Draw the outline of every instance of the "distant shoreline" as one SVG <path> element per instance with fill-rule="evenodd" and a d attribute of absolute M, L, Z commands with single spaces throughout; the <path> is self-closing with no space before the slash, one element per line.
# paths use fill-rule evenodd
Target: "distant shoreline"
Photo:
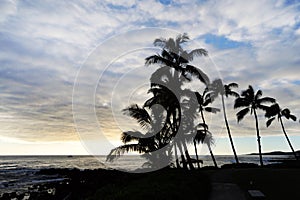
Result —
<path fill-rule="evenodd" d="M 262 155 L 293 155 L 293 152 L 287 152 L 277 151 L 274 151 L 270 152 L 262 153 Z M 257 153 L 251 153 L 249 154 L 244 154 L 247 155 L 260 155 Z M 296 151 L 296 154 L 299 155 L 300 155 L 300 150 Z"/>
<path fill-rule="evenodd" d="M 41 157 L 70 157 L 68 158 L 75 157 L 103 157 L 108 155 L 78 155 L 74 154 L 76 155 L 0 155 L 0 157 Z M 271 151 L 273 152 L 267 152 L 261 154 L 263 155 L 293 155 L 293 153 L 291 152 L 275 151 Z M 259 153 L 248 153 L 246 154 L 238 154 L 238 156 L 244 156 L 255 155 L 259 155 Z M 216 154 L 216 156 L 234 156 L 231 154 L 219 154 L 221 155 Z M 300 156 L 300 150 L 294 152 L 298 155 Z M 141 156 L 138 154 L 134 155 L 123 155 L 126 156 Z M 211 156 L 209 155 L 199 155 L 202 156 Z M 191 155 L 194 156 L 196 155 Z"/>

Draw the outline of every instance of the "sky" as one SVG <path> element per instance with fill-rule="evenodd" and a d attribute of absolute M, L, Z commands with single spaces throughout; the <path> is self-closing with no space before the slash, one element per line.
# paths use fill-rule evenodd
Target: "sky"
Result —
<path fill-rule="evenodd" d="M 120 133 L 125 130 L 138 129 L 138 125 L 122 114 L 121 110 L 132 103 L 141 104 L 148 97 L 147 92 L 150 76 L 157 66 L 145 67 L 143 59 L 160 51 L 153 46 L 154 39 L 161 37 L 169 38 L 186 32 L 192 40 L 184 47 L 188 49 L 203 48 L 208 49 L 209 57 L 196 59 L 192 62 L 205 71 L 212 79 L 220 77 L 226 83 L 235 82 L 239 84 L 238 92 L 247 88 L 250 83 L 256 90 L 261 89 L 264 95 L 276 98 L 280 106 L 290 108 L 293 114 L 300 118 L 300 55 L 300 2 L 291 0 L 259 0 L 253 1 L 213 0 L 209 1 L 201 0 L 142 0 L 60 1 L 25 1 L 5 0 L 0 2 L 0 155 L 105 154 L 113 147 L 120 144 Z M 232 98 L 227 98 L 227 108 L 229 121 L 238 154 L 256 152 L 255 126 L 253 116 L 248 116 L 241 122 L 237 124 Z M 270 128 L 266 128 L 263 113 L 259 111 L 259 118 L 264 152 L 276 150 L 290 151 L 284 138 L 279 124 L 275 120 Z M 231 154 L 221 113 L 214 115 L 206 115 L 215 136 L 215 145 L 214 150 L 216 154 Z M 300 123 L 284 120 L 285 125 L 295 149 L 300 149 Z M 201 151 L 204 155 L 208 151 L 203 147 Z M 214 105 L 220 107 L 220 102 L 216 101 Z"/>

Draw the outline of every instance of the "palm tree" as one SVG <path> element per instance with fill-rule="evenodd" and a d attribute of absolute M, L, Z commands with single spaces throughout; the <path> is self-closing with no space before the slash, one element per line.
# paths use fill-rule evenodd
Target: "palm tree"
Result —
<path fill-rule="evenodd" d="M 208 148 L 213 161 L 214 165 L 216 168 L 218 167 L 217 164 L 214 154 L 213 154 L 211 146 L 214 144 L 214 140 L 211 132 L 209 131 L 208 130 L 208 126 L 206 124 L 202 123 L 199 123 L 197 127 L 197 132 L 194 139 L 194 143 L 199 143 L 206 144 Z M 202 127 L 202 129 L 198 129 L 201 127 Z"/>
<path fill-rule="evenodd" d="M 208 129 L 208 127 L 206 123 L 204 115 L 204 111 L 208 112 L 215 113 L 219 112 L 221 110 L 218 108 L 210 107 L 209 104 L 211 104 L 214 100 L 216 98 L 216 94 L 214 91 L 210 91 L 207 87 L 202 94 L 202 96 L 200 93 L 196 92 L 195 93 L 198 103 L 199 107 L 199 109 L 203 124 L 204 134 L 205 136 L 208 135 L 208 139 L 210 137 L 208 133 L 205 133 L 205 131 L 209 132 Z M 217 167 L 217 164 L 212 152 L 210 145 L 208 145 L 209 149 L 210 152 L 215 166 Z"/>
<path fill-rule="evenodd" d="M 148 144 L 147 145 L 146 140 L 141 139 L 146 137 L 140 132 L 136 131 L 126 131 L 128 132 L 123 132 L 121 136 L 121 141 L 125 144 L 113 149 L 112 149 L 108 156 L 106 160 L 108 161 L 112 161 L 117 158 L 121 156 L 120 155 L 130 151 L 135 151 L 140 153 L 144 153 L 151 149 L 150 146 L 152 144 Z M 150 127 L 151 122 L 151 118 L 147 111 L 143 108 L 139 107 L 137 104 L 133 104 L 125 109 L 123 109 L 123 113 L 128 115 L 137 120 L 138 123 L 143 127 Z M 137 143 L 129 144 L 128 143 L 133 141 L 137 141 Z"/>
<path fill-rule="evenodd" d="M 154 95 L 150 102 L 156 102 L 160 99 L 159 101 L 168 104 L 164 106 L 167 111 L 167 115 L 166 120 L 171 128 L 168 130 L 173 132 L 169 135 L 179 137 L 179 139 L 174 140 L 175 151 L 177 146 L 181 152 L 181 154 L 183 149 L 187 161 L 191 169 L 194 168 L 189 155 L 186 143 L 186 138 L 182 135 L 176 135 L 182 122 L 182 114 L 180 110 L 180 106 L 174 105 L 172 98 L 182 99 L 183 91 L 181 88 L 184 83 L 190 81 L 192 77 L 196 77 L 201 82 L 207 85 L 209 82 L 209 78 L 203 71 L 189 63 L 196 56 L 207 56 L 207 51 L 204 49 L 197 49 L 190 51 L 183 50 L 182 45 L 190 39 L 186 33 L 178 35 L 176 39 L 170 38 L 169 39 L 161 38 L 155 40 L 154 45 L 163 48 L 160 54 L 150 56 L 146 58 L 146 66 L 157 64 L 161 67 L 152 74 L 150 79 L 152 91 L 151 91 Z M 171 94 L 168 98 L 166 95 L 171 93 L 164 93 L 164 95 L 157 95 L 159 91 L 166 90 L 167 87 L 171 92 L 176 92 L 175 96 Z M 182 163 L 185 160 L 182 154 Z"/>
<path fill-rule="evenodd" d="M 238 98 L 239 96 L 240 95 L 231 89 L 233 88 L 237 88 L 239 84 L 235 83 L 223 84 L 221 79 L 217 79 L 213 81 L 211 85 L 213 91 L 214 91 L 218 94 L 220 94 L 222 102 L 223 112 L 225 123 L 227 130 L 230 142 L 235 159 L 236 163 L 239 163 L 238 157 L 235 149 L 232 137 L 230 130 L 229 124 L 227 118 L 225 106 L 224 96 L 228 98 L 230 96 L 232 96 Z"/>
<path fill-rule="evenodd" d="M 157 128 L 161 122 L 160 116 L 157 116 L 155 109 L 152 109 L 151 116 L 145 108 L 142 108 L 135 104 L 123 109 L 124 114 L 128 115 L 135 119 L 139 124 L 148 131 L 144 134 L 138 131 L 129 131 L 123 132 L 121 136 L 121 141 L 125 144 L 111 150 L 111 151 L 107 157 L 106 161 L 112 161 L 116 159 L 125 153 L 132 151 L 144 154 L 142 156 L 146 157 L 150 161 L 146 163 L 151 165 L 152 167 L 157 168 L 161 166 L 165 166 L 171 162 L 171 152 L 170 148 L 167 148 L 166 151 L 157 151 L 166 146 L 170 141 L 166 135 L 168 133 L 167 126 L 163 126 L 157 133 Z"/>
<path fill-rule="evenodd" d="M 187 81 L 191 80 L 191 76 L 199 79 L 202 83 L 208 84 L 209 80 L 208 76 L 200 69 L 188 63 L 193 60 L 195 56 L 207 56 L 208 54 L 206 50 L 202 48 L 191 50 L 190 52 L 183 50 L 182 45 L 188 41 L 189 41 L 189 36 L 185 33 L 177 36 L 176 41 L 172 38 L 167 39 L 163 38 L 156 39 L 154 42 L 154 46 L 157 46 L 162 48 L 161 54 L 154 55 L 147 57 L 145 62 L 146 66 L 154 64 L 159 64 L 161 68 L 165 66 L 169 67 L 169 70 L 173 69 L 173 81 L 181 81 L 187 80 Z"/>
<path fill-rule="evenodd" d="M 267 103 L 275 103 L 275 99 L 270 97 L 262 97 L 262 92 L 263 91 L 259 90 L 255 93 L 253 88 L 250 84 L 248 88 L 248 89 L 245 90 L 241 92 L 241 96 L 236 99 L 234 105 L 234 109 L 238 108 L 245 107 L 237 113 L 237 119 L 239 123 L 249 112 L 250 110 L 250 114 L 254 114 L 255 121 L 256 127 L 256 131 L 258 146 L 260 162 L 260 165 L 263 166 L 262 154 L 261 149 L 261 139 L 259 131 L 259 127 L 257 113 L 257 109 L 261 109 L 265 111 L 268 107 L 262 104 Z"/>
<path fill-rule="evenodd" d="M 164 107 L 165 112 L 165 122 L 164 126 L 168 126 L 168 134 L 165 134 L 164 137 L 169 139 L 169 143 L 171 141 L 175 151 L 175 155 L 177 152 L 177 146 L 183 156 L 184 153 L 189 165 L 190 169 L 193 169 L 193 165 L 191 161 L 186 143 L 188 142 L 190 137 L 188 133 L 193 129 L 194 125 L 194 121 L 196 117 L 197 102 L 191 98 L 195 93 L 187 89 L 177 91 L 180 96 L 178 97 L 170 90 L 166 87 L 157 83 L 154 87 L 150 88 L 149 91 L 154 95 L 144 103 L 144 107 L 151 109 L 153 105 L 157 105 L 158 104 Z M 185 159 L 181 155 L 182 159 L 182 162 L 185 168 Z M 178 168 L 179 166 L 177 156 L 176 157 L 176 162 Z M 159 131 L 162 128 L 158 128 Z M 157 125 L 153 127 L 158 127 Z M 170 140 L 173 138 L 173 141 Z"/>
<path fill-rule="evenodd" d="M 175 137 L 177 132 L 180 125 L 181 124 L 177 122 L 182 120 L 176 120 L 177 118 L 181 116 L 180 102 L 178 100 L 175 94 L 169 89 L 163 85 L 157 84 L 154 86 L 156 87 L 152 86 L 148 91 L 148 93 L 152 93 L 154 95 L 144 103 L 144 108 L 153 109 L 155 104 L 156 105 L 161 105 L 164 109 L 166 111 L 164 119 L 165 119 L 165 123 L 163 124 L 159 122 L 156 119 L 156 124 L 153 124 L 153 132 L 159 132 L 162 128 L 163 125 L 165 132 L 164 136 L 163 137 L 167 142 L 171 142 L 171 139 Z M 181 147 L 180 141 L 174 140 L 172 145 L 173 145 L 175 151 L 176 163 L 177 167 L 179 167 L 179 165 L 176 146 L 178 147 L 182 155 L 183 155 L 182 145 Z M 158 110 L 155 112 L 156 116 L 160 116 L 161 117 L 165 114 Z M 183 164 L 185 164 L 184 162 L 183 160 Z"/>
<path fill-rule="evenodd" d="M 285 128 L 283 124 L 282 117 L 284 117 L 289 120 L 289 119 L 293 119 L 291 120 L 295 121 L 297 120 L 296 116 L 292 115 L 289 109 L 288 108 L 282 109 L 280 107 L 278 103 L 276 103 L 272 105 L 266 110 L 265 118 L 266 116 L 268 119 L 266 123 L 266 126 L 269 127 L 272 123 L 273 121 L 276 117 L 276 115 L 279 122 L 280 120 L 281 127 L 287 141 L 297 161 L 298 159 L 298 158 L 291 143 L 287 134 L 285 130 Z"/>
<path fill-rule="evenodd" d="M 154 45 L 163 48 L 160 54 L 150 56 L 146 58 L 145 65 L 147 66 L 155 64 L 160 66 L 152 75 L 150 79 L 150 88 L 148 92 L 154 95 L 144 103 L 143 108 L 139 108 L 138 106 L 134 106 L 126 110 L 127 113 L 138 121 L 142 127 L 146 127 L 147 131 L 146 135 L 155 134 L 145 139 L 143 136 L 140 140 L 136 137 L 129 137 L 131 142 L 135 141 L 134 144 L 126 142 L 128 141 L 123 139 L 124 145 L 113 149 L 108 157 L 115 158 L 111 155 L 118 155 L 131 150 L 135 151 L 144 152 L 151 157 L 151 150 L 156 150 L 169 144 L 175 149 L 175 154 L 177 154 L 176 146 L 180 150 L 183 166 L 186 166 L 185 159 L 192 170 L 194 168 L 189 155 L 187 145 L 189 138 L 186 134 L 188 128 L 187 124 L 194 123 L 194 121 L 187 123 L 186 117 L 182 113 L 181 103 L 182 99 L 185 95 L 186 91 L 182 89 L 183 84 L 192 80 L 192 78 L 196 78 L 206 85 L 209 85 L 209 78 L 203 71 L 189 63 L 196 56 L 207 56 L 207 51 L 204 49 L 196 49 L 188 52 L 188 51 L 183 50 L 182 45 L 190 39 L 186 34 L 178 35 L 176 39 L 171 38 L 167 39 L 162 38 L 154 40 Z M 152 107 L 157 104 L 161 105 L 164 109 L 159 111 Z M 141 137 L 141 133 L 133 133 Z M 176 157 L 177 166 L 179 166 L 177 156 Z M 148 109 L 151 113 L 146 115 Z M 182 131 L 182 127 L 187 127 Z"/>

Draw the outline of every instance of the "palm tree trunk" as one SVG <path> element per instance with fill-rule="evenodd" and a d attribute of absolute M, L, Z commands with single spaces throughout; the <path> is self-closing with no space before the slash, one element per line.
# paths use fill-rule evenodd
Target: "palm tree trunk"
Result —
<path fill-rule="evenodd" d="M 174 140 L 174 148 L 176 163 L 176 168 L 181 168 L 179 162 L 179 160 L 177 150 L 176 143 Z"/>
<path fill-rule="evenodd" d="M 213 161 L 215 167 L 218 167 L 217 164 L 216 160 L 213 153 L 210 145 L 208 144 L 207 144 L 209 151 Z M 200 111 L 203 123 L 206 124 L 203 111 L 202 108 Z M 207 130 L 206 127 L 204 127 L 205 133 L 205 135 Z"/>
<path fill-rule="evenodd" d="M 210 145 L 208 143 L 207 145 L 210 153 L 215 167 L 217 168 L 218 166 L 215 158 Z"/>
<path fill-rule="evenodd" d="M 253 109 L 254 113 L 254 115 L 256 123 L 257 140 L 258 144 L 259 155 L 260 161 L 260 165 L 263 166 L 263 161 L 261 147 L 261 140 L 260 140 L 261 138 L 259 132 L 258 118 L 257 117 L 256 111 L 257 110 Z"/>
<path fill-rule="evenodd" d="M 184 169 L 187 169 L 187 163 L 185 159 L 181 144 L 179 143 L 177 143 L 177 145 L 179 149 L 181 156 L 181 161 Z"/>
<path fill-rule="evenodd" d="M 294 150 L 290 141 L 286 132 L 283 124 L 282 119 L 283 118 L 279 117 L 282 129 L 288 143 L 297 161 L 298 159 L 298 158 Z"/>
<path fill-rule="evenodd" d="M 236 163 L 240 163 L 239 162 L 236 151 L 234 145 L 230 130 L 226 114 L 225 106 L 224 97 L 225 96 L 221 95 L 222 100 L 223 112 L 225 122 L 227 130 L 231 145 L 234 155 Z"/>
<path fill-rule="evenodd" d="M 194 170 L 195 169 L 192 162 L 189 154 L 188 151 L 185 141 L 182 141 L 183 146 L 184 148 L 185 154 L 187 161 L 188 164 L 191 170 Z"/>
<path fill-rule="evenodd" d="M 200 167 L 198 155 L 197 150 L 196 141 L 194 140 L 193 139 L 195 151 L 197 164 L 198 169 L 200 169 Z"/>

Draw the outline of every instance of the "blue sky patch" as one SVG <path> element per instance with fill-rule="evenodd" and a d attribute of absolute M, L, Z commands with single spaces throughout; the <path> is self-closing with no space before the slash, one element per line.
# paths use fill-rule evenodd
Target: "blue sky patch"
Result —
<path fill-rule="evenodd" d="M 249 46 L 249 43 L 239 42 L 231 40 L 223 36 L 219 36 L 212 34 L 206 34 L 202 37 L 204 37 L 205 43 L 210 44 L 214 46 L 219 49 L 227 49 L 236 48 L 240 47 Z"/>
<path fill-rule="evenodd" d="M 171 4 L 172 0 L 159 0 L 159 2 L 165 5 L 167 5 Z"/>
<path fill-rule="evenodd" d="M 294 84 L 299 85 L 300 85 L 300 80 L 296 80 L 291 82 Z"/>

